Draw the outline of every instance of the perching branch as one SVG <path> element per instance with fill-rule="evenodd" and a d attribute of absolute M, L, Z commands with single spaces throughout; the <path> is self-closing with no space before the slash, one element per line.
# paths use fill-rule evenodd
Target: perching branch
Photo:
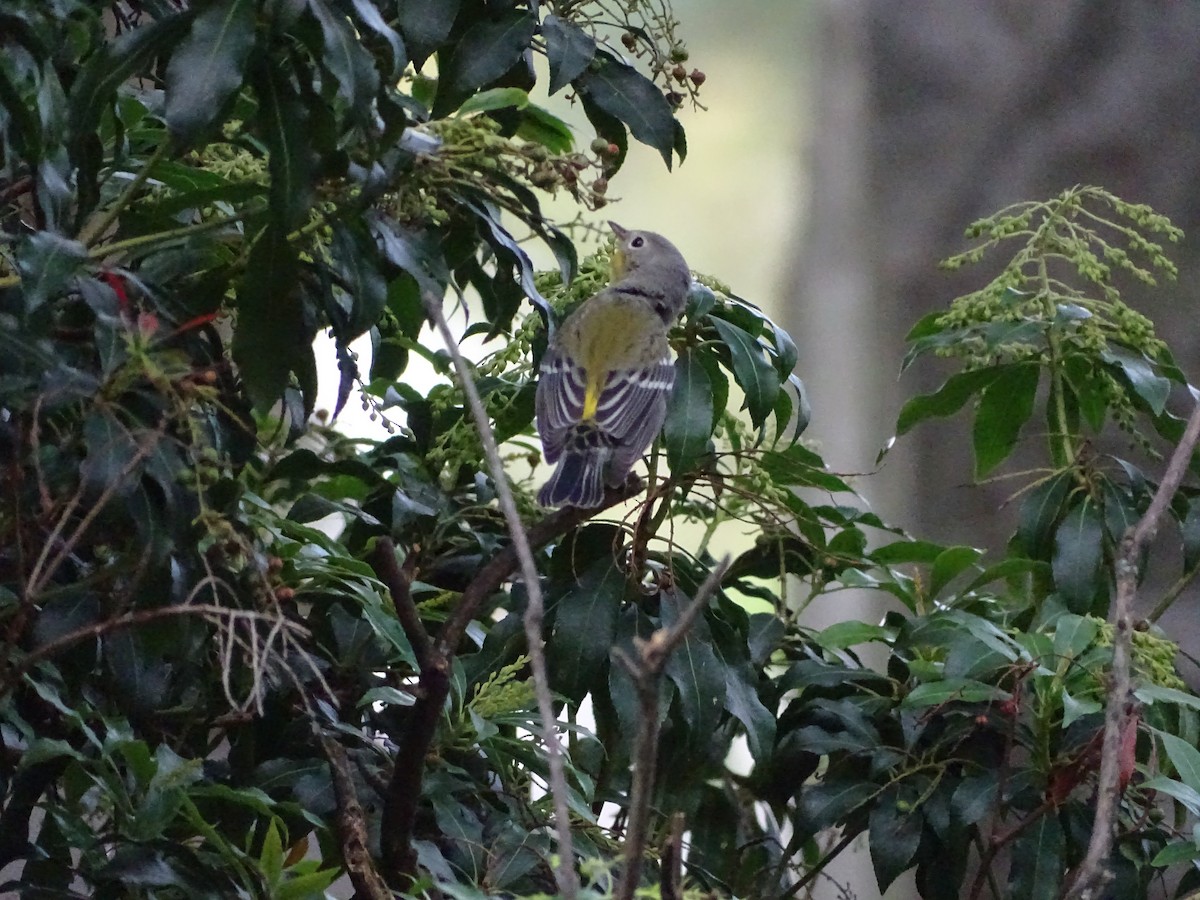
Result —
<path fill-rule="evenodd" d="M 651 799 L 654 786 L 659 740 L 659 681 L 672 653 L 685 639 L 696 619 L 707 605 L 710 597 L 717 588 L 730 562 L 728 554 L 713 569 L 671 627 L 658 629 L 645 640 L 634 638 L 636 660 L 619 648 L 614 648 L 613 655 L 629 673 L 634 682 L 639 704 L 639 727 L 633 755 L 633 775 L 624 846 L 624 866 L 615 896 L 616 900 L 632 900 L 640 880 L 641 866 L 646 847 Z"/>
<path fill-rule="evenodd" d="M 393 895 L 376 869 L 369 851 L 369 840 L 365 813 L 357 797 L 346 751 L 338 741 L 316 727 L 316 736 L 329 763 L 337 811 L 336 824 L 344 865 L 358 897 L 362 900 L 392 900 Z"/>
<path fill-rule="evenodd" d="M 1121 743 L 1129 714 L 1132 689 L 1131 660 L 1134 603 L 1141 555 L 1156 533 L 1160 521 L 1181 484 L 1200 436 L 1200 403 L 1193 408 L 1182 437 L 1170 458 L 1166 472 L 1146 512 L 1124 536 L 1115 563 L 1116 596 L 1112 612 L 1114 630 L 1111 681 L 1108 692 L 1101 761 L 1097 787 L 1097 802 L 1092 831 L 1086 856 L 1076 871 L 1073 884 L 1065 896 L 1070 900 L 1091 900 L 1100 895 L 1110 876 L 1107 866 L 1111 851 L 1122 787 L 1120 768 Z"/>

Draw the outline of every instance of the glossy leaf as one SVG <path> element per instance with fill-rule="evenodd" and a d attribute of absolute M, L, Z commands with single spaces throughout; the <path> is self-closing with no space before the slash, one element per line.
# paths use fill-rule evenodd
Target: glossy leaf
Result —
<path fill-rule="evenodd" d="M 18 242 L 16 253 L 16 266 L 20 274 L 25 311 L 31 314 L 65 290 L 72 279 L 87 259 L 86 249 L 79 243 L 49 231 L 38 231 Z"/>
<path fill-rule="evenodd" d="M 574 81 L 575 88 L 585 100 L 626 125 L 634 138 L 658 150 L 668 168 L 672 167 L 672 155 L 675 145 L 675 121 L 670 105 L 658 87 L 639 71 L 604 52 L 598 52 L 590 67 Z"/>
<path fill-rule="evenodd" d="M 400 34 L 389 25 L 372 0 L 350 0 L 358 21 L 380 37 L 388 44 L 392 59 L 392 66 L 388 73 L 393 81 L 398 80 L 408 61 L 407 53 Z"/>
<path fill-rule="evenodd" d="M 340 222 L 334 224 L 331 248 L 333 259 L 351 303 L 344 328 L 338 336 L 343 343 L 353 340 L 375 324 L 386 306 L 388 287 L 378 265 L 374 242 L 363 231 L 353 230 Z"/>
<path fill-rule="evenodd" d="M 450 33 L 460 8 L 461 0 L 404 0 L 396 10 L 399 26 L 416 69 L 420 71 L 424 62 L 433 51 L 446 40 Z"/>
<path fill-rule="evenodd" d="M 1056 587 L 1072 611 L 1082 614 L 1090 612 L 1096 597 L 1104 585 L 1105 572 L 1103 562 L 1104 527 L 1097 505 L 1090 497 L 1084 497 L 1071 507 L 1056 530 L 1052 568 Z"/>
<path fill-rule="evenodd" d="M 366 119 L 372 107 L 373 98 L 379 89 L 380 79 L 372 57 L 360 42 L 353 26 L 344 13 L 331 7 L 325 0 L 307 0 L 310 9 L 320 25 L 324 42 L 324 53 L 322 61 L 338 82 L 340 96 L 347 104 L 354 118 Z"/>
<path fill-rule="evenodd" d="M 1016 445 L 1020 430 L 1032 413 L 1040 372 L 1037 364 L 1015 364 L 1003 369 L 982 391 L 973 429 L 973 441 L 975 460 L 975 474 L 978 479 L 984 477 L 1009 456 Z"/>
<path fill-rule="evenodd" d="M 1035 558 L 1046 560 L 1051 558 L 1051 538 L 1062 513 L 1063 505 L 1074 481 L 1072 473 L 1065 471 L 1056 474 L 1043 481 L 1028 492 L 1021 505 L 1017 535 L 1025 553 Z"/>
<path fill-rule="evenodd" d="M 303 322 L 304 312 L 297 288 L 298 262 L 295 251 L 284 235 L 274 228 L 268 228 L 251 253 L 245 276 L 238 290 L 239 313 L 232 351 L 248 393 L 256 409 L 264 412 L 279 400 L 288 384 L 291 372 L 299 365 L 301 356 L 310 352 L 311 335 L 306 334 Z"/>
<path fill-rule="evenodd" d="M 920 811 L 913 809 L 909 799 L 901 799 L 905 791 L 891 790 L 883 793 L 872 807 L 869 817 L 869 830 L 871 859 L 880 893 L 886 891 L 898 876 L 914 864 L 914 859 L 921 841 L 923 826 L 923 817 Z"/>
<path fill-rule="evenodd" d="M 1102 359 L 1120 372 L 1128 382 L 1135 394 L 1143 400 L 1155 416 L 1162 413 L 1170 393 L 1171 383 L 1169 379 L 1156 373 L 1152 363 L 1143 357 L 1139 357 L 1122 351 L 1104 350 L 1101 354 Z"/>
<path fill-rule="evenodd" d="M 733 373 L 746 398 L 745 404 L 749 409 L 752 423 L 759 428 L 771 413 L 780 387 L 779 374 L 767 359 L 761 347 L 753 337 L 743 329 L 717 317 L 709 318 L 730 353 Z"/>
<path fill-rule="evenodd" d="M 1014 900 L 1054 900 L 1058 897 L 1063 871 L 1067 863 L 1063 856 L 1065 836 L 1053 810 L 1042 815 L 1039 820 L 1025 830 L 1014 842 L 1009 879 L 1009 896 Z"/>
<path fill-rule="evenodd" d="M 269 150 L 268 158 L 270 210 L 280 228 L 290 231 L 303 224 L 310 208 L 312 187 L 308 140 L 305 129 L 306 116 L 299 98 L 287 80 L 267 64 L 260 64 L 253 75 L 253 86 L 259 101 L 259 112 L 264 140 Z"/>
<path fill-rule="evenodd" d="M 626 586 L 625 574 L 607 557 L 594 562 L 567 591 L 553 603 L 554 625 L 547 642 L 547 657 L 555 690 L 578 703 L 593 687 L 607 661 L 616 632 L 618 617 Z"/>
<path fill-rule="evenodd" d="M 577 26 L 555 15 L 547 15 L 542 23 L 542 34 L 546 41 L 550 74 L 549 93 L 553 94 L 574 80 L 586 70 L 596 53 L 596 44 L 593 38 Z"/>
<path fill-rule="evenodd" d="M 675 362 L 675 381 L 663 427 L 664 444 L 671 472 L 678 476 L 692 469 L 708 445 L 712 433 L 714 408 L 712 386 L 705 368 L 697 358 L 697 351 L 693 348 L 685 348 Z"/>
<path fill-rule="evenodd" d="M 200 11 L 193 20 L 189 34 L 172 56 L 166 72 L 166 123 L 173 136 L 183 144 L 193 143 L 212 126 L 230 96 L 241 87 L 247 59 L 255 40 L 255 3 L 251 0 L 219 0 Z"/>
<path fill-rule="evenodd" d="M 898 434 L 904 434 L 921 421 L 933 417 L 945 417 L 955 413 L 973 396 L 982 391 L 999 376 L 998 366 L 968 371 L 952 376 L 935 393 L 919 395 L 907 401 L 901 410 L 896 425 Z"/>
<path fill-rule="evenodd" d="M 672 655 L 666 666 L 666 675 L 677 689 L 683 716 L 693 740 L 708 740 L 715 731 L 721 715 L 726 694 L 726 682 L 725 667 L 716 655 L 707 640 L 707 628 L 699 620 Z M 662 601 L 663 627 L 671 627 L 688 598 L 677 592 L 663 592 Z M 699 754 L 705 752 L 697 747 Z"/>
<path fill-rule="evenodd" d="M 441 70 L 438 91 L 433 111 L 435 116 L 442 116 L 456 109 L 470 93 L 499 79 L 521 60 L 529 46 L 536 28 L 536 21 L 528 10 L 510 9 L 491 19 L 483 19 L 474 23 L 455 44 L 454 50 Z"/>

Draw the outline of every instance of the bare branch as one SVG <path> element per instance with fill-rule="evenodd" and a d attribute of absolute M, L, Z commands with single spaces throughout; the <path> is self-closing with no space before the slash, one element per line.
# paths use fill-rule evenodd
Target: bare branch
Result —
<path fill-rule="evenodd" d="M 672 652 L 683 642 L 696 619 L 707 605 L 710 597 L 717 588 L 730 563 L 728 555 L 718 563 L 698 589 L 695 596 L 671 627 L 658 629 L 644 641 L 635 638 L 636 660 L 619 648 L 614 648 L 613 655 L 629 672 L 634 682 L 639 702 L 639 727 L 633 755 L 633 776 L 626 828 L 623 871 L 615 896 L 616 900 L 632 900 L 640 880 L 642 860 L 646 849 L 651 799 L 654 787 L 659 740 L 659 681 Z"/>
<path fill-rule="evenodd" d="M 419 666 L 423 668 L 432 657 L 433 649 L 432 643 L 424 627 L 411 595 L 411 576 L 397 563 L 394 544 L 390 538 L 383 537 L 378 539 L 368 561 L 377 576 L 388 588 L 397 616 L 414 651 Z"/>
<path fill-rule="evenodd" d="M 1069 900 L 1092 900 L 1100 895 L 1111 874 L 1107 869 L 1122 790 L 1120 766 L 1122 736 L 1129 718 L 1132 691 L 1131 658 L 1134 601 L 1136 597 L 1139 561 L 1144 550 L 1154 537 L 1161 519 L 1178 489 L 1187 470 L 1200 435 L 1200 403 L 1193 408 L 1182 437 L 1170 458 L 1166 472 L 1145 514 L 1124 536 L 1115 563 L 1116 595 L 1111 617 L 1114 628 L 1112 667 L 1108 692 L 1101 761 L 1097 787 L 1097 802 L 1091 837 L 1085 858 L 1076 871 L 1072 885 L 1065 895 Z"/>
<path fill-rule="evenodd" d="M 366 900 L 392 900 L 393 895 L 376 869 L 370 854 L 366 817 L 357 797 L 346 751 L 338 741 L 315 726 L 316 736 L 329 763 L 337 811 L 336 825 L 346 871 L 356 891 L 356 897 Z"/>

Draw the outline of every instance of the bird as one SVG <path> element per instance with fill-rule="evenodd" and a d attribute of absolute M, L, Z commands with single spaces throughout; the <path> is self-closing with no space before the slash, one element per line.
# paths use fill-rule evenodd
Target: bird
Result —
<path fill-rule="evenodd" d="M 628 229 L 609 221 L 616 240 L 610 284 L 582 303 L 556 330 L 541 361 L 535 404 L 536 421 L 546 461 L 556 467 L 537 495 L 541 506 L 592 508 L 601 505 L 606 485 L 620 486 L 662 427 L 676 375 L 668 341 L 668 331 L 684 310 L 693 277 L 681 253 L 669 240 L 654 232 Z"/>

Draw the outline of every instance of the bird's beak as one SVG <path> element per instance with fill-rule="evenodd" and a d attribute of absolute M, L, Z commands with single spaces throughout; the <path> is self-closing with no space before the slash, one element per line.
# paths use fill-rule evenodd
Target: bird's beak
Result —
<path fill-rule="evenodd" d="M 617 244 L 613 252 L 611 263 L 611 281 L 618 281 L 626 275 L 626 261 L 623 243 L 630 232 L 613 221 L 609 221 L 609 225 L 617 239 Z"/>

